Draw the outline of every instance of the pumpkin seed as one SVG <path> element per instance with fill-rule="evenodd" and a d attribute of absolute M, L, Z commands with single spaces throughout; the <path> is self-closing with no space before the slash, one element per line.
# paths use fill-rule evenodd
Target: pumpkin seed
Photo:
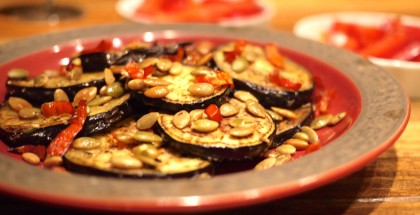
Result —
<path fill-rule="evenodd" d="M 190 119 L 191 121 L 195 121 L 199 119 L 202 119 L 204 114 L 204 109 L 196 109 L 191 111 L 190 112 Z"/>
<path fill-rule="evenodd" d="M 309 143 L 315 143 L 319 141 L 319 139 L 318 135 L 315 130 L 308 126 L 302 126 L 301 129 L 301 131 L 308 135 L 309 139 Z"/>
<path fill-rule="evenodd" d="M 262 170 L 272 168 L 275 164 L 277 160 L 275 157 L 269 157 L 259 162 L 254 168 L 256 170 Z"/>
<path fill-rule="evenodd" d="M 23 108 L 25 109 L 21 109 L 18 113 L 19 117 L 23 119 L 32 119 L 36 118 L 41 115 L 41 110 L 38 108 Z"/>
<path fill-rule="evenodd" d="M 159 60 L 160 59 L 153 57 L 149 57 L 151 58 L 147 58 L 143 60 L 143 61 L 139 63 L 139 67 L 142 69 L 143 69 L 151 65 L 155 65 Z"/>
<path fill-rule="evenodd" d="M 285 142 L 285 144 L 291 145 L 295 147 L 298 150 L 304 150 L 308 147 L 309 143 L 303 140 L 299 139 L 291 138 L 292 139 L 287 139 Z"/>
<path fill-rule="evenodd" d="M 21 155 L 23 160 L 28 163 L 34 165 L 35 165 L 39 164 L 41 160 L 39 156 L 34 153 L 30 152 L 26 152 Z"/>
<path fill-rule="evenodd" d="M 255 130 L 254 127 L 235 127 L 233 128 L 229 131 L 230 136 L 231 135 L 237 137 L 245 137 L 250 135 L 253 134 L 254 130 Z"/>
<path fill-rule="evenodd" d="M 98 96 L 100 95 L 96 96 L 93 100 L 88 103 L 88 106 L 92 106 L 91 107 L 95 106 L 99 106 L 104 104 L 112 100 L 112 96 Z"/>
<path fill-rule="evenodd" d="M 132 135 L 125 133 L 120 133 L 116 135 L 116 138 L 119 142 L 127 144 L 132 144 L 137 142 Z"/>
<path fill-rule="evenodd" d="M 161 137 L 151 132 L 142 131 L 138 131 L 134 133 L 133 136 L 134 139 L 140 142 L 147 143 L 157 142 L 161 142 L 164 140 Z"/>
<path fill-rule="evenodd" d="M 251 100 L 259 102 L 258 101 L 258 99 L 253 95 L 249 92 L 247 91 L 237 90 L 239 91 L 235 91 L 234 96 L 236 98 L 243 102 L 246 102 L 247 100 Z"/>
<path fill-rule="evenodd" d="M 34 79 L 34 86 L 37 87 L 41 87 L 43 86 L 48 82 L 49 78 L 46 74 L 41 74 L 37 76 Z"/>
<path fill-rule="evenodd" d="M 155 167 L 159 165 L 159 162 L 152 158 L 139 154 L 135 154 L 135 152 L 133 152 L 134 156 L 142 162 L 148 165 L 154 166 Z"/>
<path fill-rule="evenodd" d="M 248 100 L 244 103 L 246 103 L 246 107 L 247 111 L 251 113 L 253 115 L 261 118 L 265 118 L 266 114 L 266 111 L 264 107 L 256 101 L 252 100 Z"/>
<path fill-rule="evenodd" d="M 271 117 L 274 121 L 279 121 L 283 120 L 283 117 L 279 114 L 271 110 L 267 110 L 266 108 L 266 111 Z"/>
<path fill-rule="evenodd" d="M 156 66 L 159 70 L 164 71 L 169 71 L 172 66 L 172 61 L 168 59 L 164 58 L 162 58 L 157 61 Z"/>
<path fill-rule="evenodd" d="M 101 144 L 102 143 L 98 140 L 94 138 L 88 137 L 80 137 L 76 139 L 75 139 L 72 144 L 72 147 L 78 149 L 84 150 L 88 150 L 98 148 Z"/>
<path fill-rule="evenodd" d="M 130 80 L 127 84 L 127 87 L 132 90 L 137 91 L 138 91 L 144 88 L 145 85 L 142 79 L 132 79 L 134 80 Z"/>
<path fill-rule="evenodd" d="M 192 96 L 200 97 L 204 97 L 209 96 L 214 94 L 215 89 L 213 85 L 208 83 L 196 83 L 189 86 L 188 90 Z"/>
<path fill-rule="evenodd" d="M 68 96 L 64 90 L 60 89 L 56 89 L 54 92 L 54 101 L 70 101 Z"/>
<path fill-rule="evenodd" d="M 191 118 L 189 113 L 185 110 L 182 110 L 178 112 L 173 116 L 173 123 L 178 129 L 182 129 L 186 127 L 190 124 Z"/>
<path fill-rule="evenodd" d="M 202 41 L 196 44 L 196 49 L 199 53 L 203 55 L 209 53 L 210 53 L 210 51 L 214 48 L 214 44 L 212 42 L 208 41 Z"/>
<path fill-rule="evenodd" d="M 310 126 L 311 128 L 315 129 L 319 129 L 324 127 L 328 125 L 333 117 L 333 115 L 331 114 L 327 114 L 318 117 L 311 121 Z"/>
<path fill-rule="evenodd" d="M 123 95 L 124 93 L 124 89 L 121 83 L 119 82 L 115 82 L 109 85 L 108 86 L 106 91 L 106 95 L 111 96 L 114 98 L 117 98 Z"/>
<path fill-rule="evenodd" d="M 23 69 L 10 69 L 12 70 L 8 71 L 8 79 L 16 80 L 23 79 L 27 79 L 29 76 L 29 74 L 27 70 Z"/>
<path fill-rule="evenodd" d="M 141 161 L 133 157 L 123 156 L 113 156 L 110 161 L 110 162 L 113 168 L 114 167 L 120 169 L 137 169 L 142 167 L 143 165 Z"/>
<path fill-rule="evenodd" d="M 52 157 L 47 157 L 44 161 L 43 163 L 44 167 L 51 168 L 57 166 L 61 166 L 63 162 L 63 158 L 60 156 L 50 156 Z"/>
<path fill-rule="evenodd" d="M 275 158 L 283 154 L 281 154 L 281 153 L 275 150 L 269 150 L 265 152 L 264 157 L 268 158 L 271 157 Z"/>
<path fill-rule="evenodd" d="M 22 98 L 18 97 L 12 97 L 14 96 L 10 97 L 9 96 L 8 103 L 9 105 L 13 110 L 18 111 L 19 111 L 26 108 L 32 108 L 33 106 L 26 100 Z"/>
<path fill-rule="evenodd" d="M 346 112 L 341 112 L 337 114 L 332 117 L 330 121 L 330 125 L 335 125 L 337 124 L 347 115 Z"/>
<path fill-rule="evenodd" d="M 104 71 L 104 76 L 106 84 L 109 85 L 115 82 L 116 79 L 115 78 L 113 73 L 111 69 L 107 68 L 105 68 Z"/>
<path fill-rule="evenodd" d="M 195 69 L 191 71 L 191 75 L 196 76 L 202 75 L 206 75 L 213 72 L 213 70 L 208 67 L 204 66 L 199 66 L 201 67 L 198 67 Z"/>
<path fill-rule="evenodd" d="M 194 130 L 201 132 L 211 132 L 215 130 L 219 127 L 219 123 L 215 121 L 207 119 L 200 119 L 193 122 L 192 123 L 191 128 Z"/>
<path fill-rule="evenodd" d="M 296 113 L 288 109 L 276 107 L 271 107 L 271 111 L 272 110 L 277 113 L 283 117 L 290 119 L 296 119 L 297 117 Z"/>
<path fill-rule="evenodd" d="M 146 130 L 152 127 L 156 122 L 158 120 L 159 114 L 158 112 L 152 112 L 148 113 L 139 118 L 136 124 L 137 129 L 142 130 Z"/>
<path fill-rule="evenodd" d="M 302 132 L 298 132 L 294 134 L 293 137 L 293 138 L 302 140 L 307 142 L 309 141 L 309 137 L 306 133 Z"/>
<path fill-rule="evenodd" d="M 276 156 L 276 161 L 275 166 L 278 166 L 283 164 L 292 159 L 292 156 L 289 154 L 280 154 L 277 158 Z"/>
<path fill-rule="evenodd" d="M 292 154 L 296 153 L 296 148 L 293 146 L 288 144 L 284 144 L 282 145 L 281 145 L 277 147 L 276 146 L 276 151 L 280 152 L 281 153 L 288 154 Z"/>
<path fill-rule="evenodd" d="M 78 91 L 74 97 L 73 102 L 74 105 L 76 105 L 78 104 L 80 100 L 86 100 L 86 102 L 89 102 L 95 98 L 97 93 L 97 88 L 95 87 L 89 87 Z"/>
<path fill-rule="evenodd" d="M 102 96 L 106 96 L 107 94 L 107 90 L 108 86 L 106 85 L 105 85 L 101 87 L 99 91 L 99 94 Z"/>
<path fill-rule="evenodd" d="M 232 68 L 235 72 L 240 73 L 246 70 L 249 66 L 249 64 L 247 60 L 243 57 L 236 57 L 234 61 L 232 63 Z"/>
<path fill-rule="evenodd" d="M 239 113 L 239 109 L 237 108 L 233 105 L 229 103 L 224 103 L 226 104 L 221 105 L 219 109 L 220 112 L 223 117 L 228 117 L 233 116 Z"/>
<path fill-rule="evenodd" d="M 171 68 L 169 70 L 169 74 L 172 75 L 177 75 L 181 73 L 183 69 L 183 65 L 181 63 L 177 62 L 173 62 Z"/>
<path fill-rule="evenodd" d="M 142 144 L 137 146 L 136 146 L 132 148 L 132 150 L 133 154 L 138 155 L 140 155 L 155 159 L 156 158 L 159 156 L 159 151 L 154 145 L 150 144 Z"/>
<path fill-rule="evenodd" d="M 147 89 L 144 93 L 145 96 L 151 98 L 162 98 L 169 94 L 169 89 L 167 87 L 163 86 L 157 86 L 155 87 L 154 87 Z"/>
<path fill-rule="evenodd" d="M 234 128 L 238 127 L 242 128 L 247 127 L 253 127 L 255 124 L 255 120 L 249 117 L 244 117 L 246 118 L 234 118 L 230 120 L 229 120 L 228 124 L 232 127 Z"/>
<path fill-rule="evenodd" d="M 66 77 L 70 80 L 76 81 L 80 79 L 82 77 L 83 73 L 82 69 L 78 67 L 76 67 L 74 68 L 70 71 L 66 73 Z"/>
<path fill-rule="evenodd" d="M 144 79 L 143 81 L 145 85 L 150 87 L 161 86 L 168 86 L 170 83 L 167 81 L 162 79 L 154 78 L 146 78 L 148 79 Z"/>

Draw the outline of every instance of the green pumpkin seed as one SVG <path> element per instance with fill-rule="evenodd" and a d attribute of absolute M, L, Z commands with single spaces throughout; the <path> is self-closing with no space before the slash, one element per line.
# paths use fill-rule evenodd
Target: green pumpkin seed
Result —
<path fill-rule="evenodd" d="M 192 123 L 191 128 L 194 130 L 201 132 L 211 132 L 215 130 L 219 127 L 219 123 L 215 121 L 207 119 L 200 119 L 193 122 Z"/>
<path fill-rule="evenodd" d="M 156 122 L 158 120 L 159 114 L 158 112 L 152 112 L 148 113 L 139 118 L 136 124 L 137 129 L 142 130 L 146 130 L 151 128 Z"/>
<path fill-rule="evenodd" d="M 84 150 L 88 150 L 98 148 L 101 144 L 101 142 L 97 139 L 89 137 L 80 137 L 76 139 L 75 139 L 72 144 L 72 147 L 78 149 Z"/>
<path fill-rule="evenodd" d="M 120 82 L 115 82 L 109 85 L 108 86 L 106 91 L 106 95 L 110 96 L 114 98 L 117 98 L 123 95 L 124 93 L 125 92 L 123 87 Z"/>
<path fill-rule="evenodd" d="M 140 142 L 147 143 L 157 142 L 159 143 L 163 141 L 163 139 L 159 136 L 151 132 L 141 131 L 137 131 L 132 135 L 134 139 Z"/>

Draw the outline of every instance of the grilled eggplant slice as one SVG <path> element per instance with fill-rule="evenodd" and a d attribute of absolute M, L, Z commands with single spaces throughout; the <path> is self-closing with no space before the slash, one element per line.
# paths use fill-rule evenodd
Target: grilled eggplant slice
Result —
<path fill-rule="evenodd" d="M 285 141 L 288 139 L 292 138 L 292 137 L 295 133 L 299 131 L 302 126 L 307 125 L 312 121 L 314 117 L 314 113 L 312 104 L 310 103 L 304 105 L 299 108 L 294 110 L 294 112 L 296 115 L 296 119 L 284 119 L 277 123 L 276 132 L 276 134 L 272 142 L 271 147 L 276 147 L 280 145 Z"/>
<path fill-rule="evenodd" d="M 89 149 L 77 147 L 74 143 L 66 153 L 63 158 L 65 168 L 72 172 L 88 174 L 98 174 L 96 175 L 130 178 L 170 178 L 191 177 L 204 172 L 211 173 L 211 162 L 197 158 L 184 156 L 170 149 L 163 147 L 163 144 L 157 146 L 151 143 L 136 141 L 126 144 L 118 143 L 118 135 L 128 135 L 133 134 L 138 131 L 136 127 L 136 122 L 127 120 L 122 127 L 115 128 L 107 132 L 90 137 L 90 141 L 97 142 L 98 146 L 94 148 L 90 147 Z"/>
<path fill-rule="evenodd" d="M 48 145 L 60 131 L 66 127 L 71 116 L 70 114 L 63 114 L 56 116 L 46 117 L 42 116 L 32 119 L 21 119 L 16 111 L 14 110 L 5 102 L 0 107 L 0 139 L 11 147 L 15 147 L 27 144 L 40 145 Z M 135 114 L 133 100 L 131 95 L 128 93 L 118 98 L 116 98 L 102 105 L 90 107 L 90 111 L 80 135 L 92 134 L 106 129 L 112 126 L 118 122 L 134 114 Z"/>
<path fill-rule="evenodd" d="M 27 80 L 8 80 L 6 84 L 7 92 L 7 96 L 11 96 L 23 98 L 28 101 L 33 105 L 37 105 L 54 100 L 54 93 L 56 89 L 60 88 L 66 93 L 70 100 L 72 100 L 77 92 L 84 88 L 89 87 L 96 86 L 99 90 L 102 86 L 106 85 L 103 72 L 96 72 L 94 73 L 83 73 L 78 80 L 71 80 L 65 76 L 49 77 L 47 82 L 41 86 L 37 86 L 36 82 L 36 78 L 31 79 Z"/>
<path fill-rule="evenodd" d="M 231 92 L 231 88 L 228 84 L 221 86 L 215 86 L 214 90 L 211 94 L 203 96 L 197 96 L 190 92 L 191 86 L 197 83 L 195 73 L 201 73 L 197 70 L 202 70 L 212 74 L 217 74 L 219 71 L 214 71 L 209 68 L 197 67 L 193 66 L 183 65 L 179 74 L 173 75 L 166 75 L 159 77 L 154 77 L 148 78 L 144 81 L 162 80 L 169 84 L 166 86 L 160 86 L 169 92 L 164 96 L 147 96 L 147 90 L 154 86 L 146 87 L 138 91 L 137 97 L 140 103 L 150 106 L 162 111 L 172 112 L 176 112 L 180 110 L 184 110 L 191 111 L 189 110 L 204 108 L 211 104 L 215 104 L 220 105 L 226 102 L 227 97 Z M 229 76 L 228 78 L 233 83 Z"/>
<path fill-rule="evenodd" d="M 277 84 L 270 81 L 270 74 L 276 69 L 267 58 L 264 51 L 260 46 L 249 44 L 245 45 L 240 55 L 230 63 L 226 60 L 225 53 L 234 50 L 234 43 L 229 43 L 220 46 L 213 54 L 213 58 L 217 66 L 222 70 L 230 73 L 234 81 L 235 89 L 240 90 L 249 91 L 260 100 L 260 103 L 266 107 L 272 106 L 295 109 L 311 101 L 314 85 L 311 73 L 301 66 L 287 58 L 284 58 L 284 68 L 279 71 L 281 77 L 290 81 L 301 84 L 298 90 L 289 89 L 282 87 Z"/>
<path fill-rule="evenodd" d="M 216 129 L 212 131 L 206 131 L 205 119 L 204 128 L 199 127 L 203 125 L 196 124 L 199 120 L 190 122 L 191 126 L 187 126 L 181 129 L 175 125 L 177 119 L 174 119 L 174 115 L 165 114 L 161 114 L 158 119 L 158 129 L 164 136 L 171 146 L 180 151 L 188 154 L 200 157 L 204 159 L 217 161 L 230 160 L 238 160 L 251 159 L 259 156 L 266 151 L 270 144 L 276 127 L 271 117 L 264 110 L 260 112 L 260 116 L 255 116 L 248 111 L 251 107 L 233 98 L 230 102 L 239 110 L 238 113 L 232 116 L 223 118 Z M 251 105 L 260 105 L 255 103 Z M 239 130 L 239 134 L 235 133 Z"/>

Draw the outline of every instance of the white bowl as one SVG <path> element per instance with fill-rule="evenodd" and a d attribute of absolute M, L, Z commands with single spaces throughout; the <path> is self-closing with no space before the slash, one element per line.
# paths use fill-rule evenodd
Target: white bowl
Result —
<path fill-rule="evenodd" d="M 328 13 L 309 16 L 303 18 L 297 21 L 297 22 L 294 26 L 293 31 L 296 36 L 322 42 L 322 34 L 328 30 L 334 21 L 339 20 L 344 22 L 353 23 L 369 26 L 379 26 L 383 24 L 392 17 L 400 16 L 401 20 L 404 25 L 419 27 L 420 29 L 420 18 L 404 15 L 388 13 L 370 12 L 338 12 L 336 13 Z M 384 68 L 393 74 L 401 83 L 410 97 L 415 98 L 420 98 L 420 84 L 417 83 L 420 79 L 420 63 L 398 60 L 393 60 L 380 58 L 368 57 L 371 62 Z"/>

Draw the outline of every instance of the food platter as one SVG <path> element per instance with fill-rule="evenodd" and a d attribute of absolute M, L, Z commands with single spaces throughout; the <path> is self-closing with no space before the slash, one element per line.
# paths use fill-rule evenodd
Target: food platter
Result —
<path fill-rule="evenodd" d="M 326 87 L 335 88 L 337 93 L 332 102 L 331 110 L 336 111 L 345 110 L 348 115 L 345 121 L 337 126 L 320 131 L 320 136 L 325 145 L 321 149 L 280 166 L 261 171 L 243 171 L 201 180 L 184 179 L 160 180 L 143 180 L 108 178 L 90 175 L 68 174 L 59 173 L 29 165 L 21 161 L 18 157 L 8 153 L 5 144 L 0 144 L 0 169 L 3 173 L 0 179 L 0 188 L 2 192 L 40 202 L 76 208 L 118 212 L 126 211 L 145 212 L 183 212 L 206 211 L 244 206 L 282 198 L 316 188 L 346 176 L 360 169 L 378 156 L 387 149 L 399 138 L 406 126 L 410 113 L 409 101 L 403 89 L 393 77 L 381 68 L 356 55 L 318 43 L 298 38 L 289 34 L 276 31 L 256 29 L 230 29 L 212 25 L 151 25 L 124 24 L 120 25 L 107 25 L 37 36 L 15 41 L 1 46 L 3 54 L 0 58 L 1 84 L 1 92 L 4 97 L 7 70 L 17 67 L 23 67 L 35 73 L 57 65 L 60 59 L 72 53 L 106 38 L 116 38 L 123 42 L 130 38 L 138 38 L 151 41 L 160 40 L 174 40 L 198 38 L 233 40 L 240 39 L 262 43 L 276 43 L 284 54 L 304 66 L 316 76 L 322 79 Z"/>

